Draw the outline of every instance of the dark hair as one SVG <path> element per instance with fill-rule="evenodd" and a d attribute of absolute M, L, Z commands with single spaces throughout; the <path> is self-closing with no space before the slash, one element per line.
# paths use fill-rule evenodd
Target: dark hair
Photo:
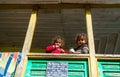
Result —
<path fill-rule="evenodd" d="M 83 39 L 86 41 L 86 45 L 88 43 L 88 39 L 86 34 L 84 33 L 79 33 L 81 34 L 77 34 L 75 39 L 77 43 L 78 40 L 82 38 Z"/>
<path fill-rule="evenodd" d="M 52 38 L 52 44 L 53 44 L 58 40 L 56 39 L 61 39 L 61 46 L 64 46 L 64 40 L 61 36 L 57 35 L 59 36 L 54 36 L 56 37 Z"/>

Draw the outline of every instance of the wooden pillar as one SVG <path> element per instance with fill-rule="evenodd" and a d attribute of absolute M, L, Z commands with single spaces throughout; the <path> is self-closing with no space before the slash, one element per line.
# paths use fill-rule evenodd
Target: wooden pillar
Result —
<path fill-rule="evenodd" d="M 24 73 L 26 68 L 27 60 L 28 60 L 27 57 L 28 52 L 29 53 L 31 46 L 34 32 L 36 24 L 37 18 L 37 9 L 33 9 L 32 12 L 29 23 L 26 35 L 23 47 L 22 52 L 22 58 L 20 63 L 16 71 L 15 77 L 24 77 Z"/>
<path fill-rule="evenodd" d="M 92 22 L 91 11 L 88 5 L 86 8 L 86 24 L 88 39 L 89 52 L 90 56 L 89 62 L 90 64 L 89 63 L 90 71 L 90 77 L 98 77 L 97 74 L 97 61 L 95 57 L 95 53 L 94 40 L 93 31 L 92 26 Z"/>

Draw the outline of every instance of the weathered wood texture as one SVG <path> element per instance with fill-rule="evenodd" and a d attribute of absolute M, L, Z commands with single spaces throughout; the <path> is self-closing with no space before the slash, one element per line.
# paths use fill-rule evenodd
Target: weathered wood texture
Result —
<path fill-rule="evenodd" d="M 87 3 L 92 4 L 120 4 L 120 0 L 9 0 L 11 1 L 7 0 L 0 0 L 0 4 L 52 4 L 65 3 L 79 3 L 83 4 Z"/>
<path fill-rule="evenodd" d="M 90 77 L 97 77 L 97 71 L 96 73 L 97 68 L 97 64 L 96 66 L 97 61 L 95 57 L 95 52 L 94 39 L 93 33 L 92 20 L 91 11 L 89 6 L 87 7 L 86 8 L 86 23 L 88 38 L 88 42 L 89 48 L 90 60 L 89 58 L 90 62 L 90 65 L 89 66 L 91 70 L 90 71 Z"/>

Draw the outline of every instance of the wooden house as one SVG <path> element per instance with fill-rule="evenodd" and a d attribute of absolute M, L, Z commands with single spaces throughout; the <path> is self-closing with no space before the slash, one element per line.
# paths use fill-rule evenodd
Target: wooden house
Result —
<path fill-rule="evenodd" d="M 20 63 L 17 67 L 15 74 L 15 77 L 44 77 L 46 76 L 47 64 L 49 61 L 58 62 L 66 62 L 68 63 L 67 72 L 67 77 L 120 77 L 120 0 L 0 0 L 0 52 L 21 52 L 22 54 L 22 58 Z M 51 43 L 51 39 L 55 36 L 58 35 L 62 36 L 65 40 L 65 44 L 64 48 L 67 50 L 71 47 L 75 46 L 75 37 L 77 33 L 82 33 L 82 32 L 86 33 L 88 37 L 89 54 L 57 54 L 45 53 L 45 47 Z"/>

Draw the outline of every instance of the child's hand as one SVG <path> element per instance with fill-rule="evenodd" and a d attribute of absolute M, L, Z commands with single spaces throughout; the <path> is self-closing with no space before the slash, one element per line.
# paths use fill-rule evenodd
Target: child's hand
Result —
<path fill-rule="evenodd" d="M 61 49 L 61 52 L 64 53 L 65 53 L 65 50 Z"/>
<path fill-rule="evenodd" d="M 70 49 L 69 50 L 70 53 L 72 53 L 76 51 L 72 48 Z"/>

